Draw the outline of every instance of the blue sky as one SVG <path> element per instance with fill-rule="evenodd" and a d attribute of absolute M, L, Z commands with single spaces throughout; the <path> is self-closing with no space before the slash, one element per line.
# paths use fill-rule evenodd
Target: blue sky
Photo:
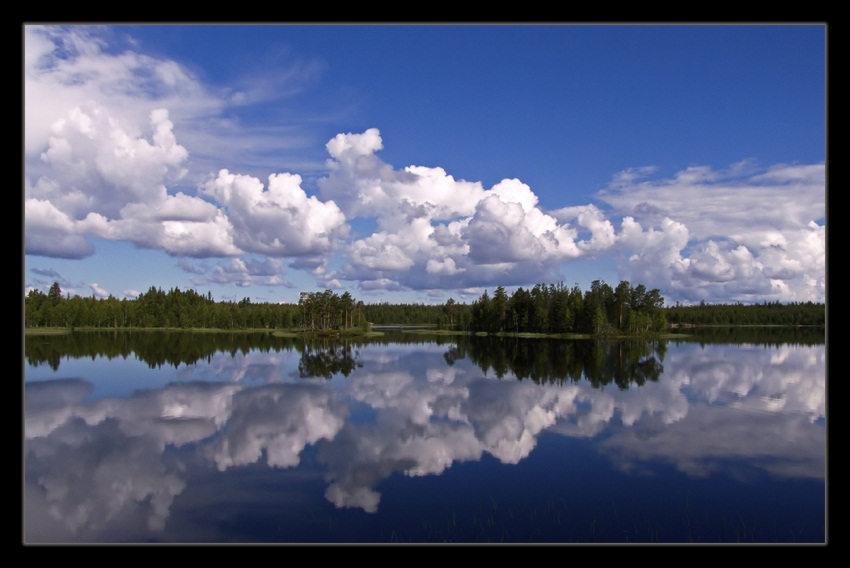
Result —
<path fill-rule="evenodd" d="M 130 297 L 152 286 L 209 291 L 216 300 L 297 301 L 300 291 L 346 290 L 366 302 L 473 300 L 483 291 L 561 281 L 587 290 L 593 280 L 638 282 L 660 290 L 668 302 L 825 301 L 826 25 L 200 25 L 24 26 L 24 289 L 47 289 L 54 281 L 71 294 Z"/>

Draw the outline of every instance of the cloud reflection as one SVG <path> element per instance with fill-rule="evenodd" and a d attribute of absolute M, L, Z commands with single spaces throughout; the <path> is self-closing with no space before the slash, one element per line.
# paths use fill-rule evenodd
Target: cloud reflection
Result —
<path fill-rule="evenodd" d="M 505 464 L 515 464 L 531 455 L 543 431 L 598 440 L 598 449 L 624 471 L 650 471 L 655 463 L 671 464 L 688 475 L 735 474 L 740 464 L 773 475 L 815 479 L 824 477 L 825 347 L 703 345 L 686 343 L 668 347 L 661 378 L 630 388 L 596 388 L 587 381 L 551 382 L 516 379 L 510 372 L 493 378 L 466 357 L 446 365 L 446 345 L 365 345 L 360 351 L 360 366 L 343 381 L 305 378 L 273 370 L 279 354 L 253 351 L 233 358 L 227 367 L 231 380 L 192 380 L 192 374 L 209 377 L 210 369 L 200 364 L 179 369 L 180 380 L 160 389 L 138 391 L 126 397 L 89 400 L 92 384 L 83 379 L 61 379 L 25 384 L 26 471 L 25 476 L 26 533 L 28 541 L 126 539 L 128 534 L 161 533 L 175 501 L 190 483 L 196 467 L 219 472 L 250 465 L 289 470 L 298 469 L 305 448 L 317 447 L 316 459 L 324 469 L 327 500 L 337 506 L 377 512 L 380 502 L 379 483 L 394 474 L 410 476 L 438 475 L 457 463 L 493 456 Z M 263 369 L 268 382 L 244 381 L 248 369 Z M 219 379 L 223 365 L 213 357 Z"/>

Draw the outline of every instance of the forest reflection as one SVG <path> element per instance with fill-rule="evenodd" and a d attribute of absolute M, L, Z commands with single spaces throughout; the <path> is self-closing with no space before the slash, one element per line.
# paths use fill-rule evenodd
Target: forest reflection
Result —
<path fill-rule="evenodd" d="M 215 353 L 246 354 L 251 351 L 268 352 L 299 352 L 298 372 L 301 378 L 320 377 L 330 379 L 337 375 L 348 376 L 362 366 L 359 349 L 366 343 L 435 343 L 435 337 L 412 334 L 396 333 L 388 337 L 348 339 L 278 337 L 268 333 L 118 332 L 84 332 L 27 338 L 24 356 L 30 366 L 49 365 L 55 372 L 64 358 L 137 358 L 153 368 L 209 361 Z M 509 375 L 518 379 L 544 383 L 559 383 L 586 380 L 597 388 L 614 383 L 621 389 L 659 380 L 667 341 L 623 341 L 569 340 L 546 338 L 526 338 L 462 335 L 441 338 L 440 344 L 446 349 L 444 357 L 449 366 L 466 357 L 486 374 L 502 378 Z"/>
<path fill-rule="evenodd" d="M 211 359 L 216 353 L 247 354 L 252 351 L 267 352 L 299 352 L 298 372 L 302 378 L 348 376 L 362 366 L 359 349 L 368 344 L 435 344 L 446 349 L 444 357 L 449 366 L 466 357 L 486 374 L 501 378 L 509 375 L 519 380 L 529 380 L 540 383 L 561 383 L 585 380 L 598 389 L 614 383 L 621 390 L 658 380 L 664 368 L 663 363 L 669 339 L 630 340 L 564 339 L 560 338 L 463 335 L 436 335 L 397 332 L 375 337 L 334 338 L 278 336 L 268 332 L 214 333 L 175 331 L 88 331 L 63 334 L 28 336 L 25 342 L 25 361 L 31 366 L 47 365 L 56 372 L 63 358 L 136 358 L 151 367 L 190 365 Z M 745 328 L 706 328 L 674 340 L 707 343 L 754 343 L 770 345 L 787 343 L 809 345 L 824 343 L 823 331 L 794 328 L 759 329 Z"/>
<path fill-rule="evenodd" d="M 724 332 L 715 344 L 708 335 L 649 341 L 611 341 L 403 333 L 346 340 L 282 337 L 267 333 L 143 332 L 90 332 L 26 337 L 26 358 L 30 365 L 25 384 L 26 484 L 30 538 L 102 541 L 227 539 L 353 541 L 376 539 L 381 526 L 406 527 L 411 535 L 425 513 L 434 527 L 461 502 L 499 503 L 499 517 L 486 537 L 517 539 L 528 526 L 502 512 L 556 502 L 570 507 L 570 518 L 587 527 L 609 513 L 614 492 L 622 519 L 608 529 L 617 539 L 649 510 L 655 527 L 682 514 L 667 502 L 670 494 L 684 495 L 699 483 L 706 483 L 705 514 L 750 514 L 750 498 L 768 511 L 758 521 L 760 528 L 776 521 L 774 504 L 808 503 L 789 512 L 792 522 L 777 525 L 817 527 L 823 517 L 823 481 L 825 474 L 825 348 L 753 342 L 747 331 L 737 338 Z M 190 532 L 211 525 L 223 531 L 212 536 Z M 594 538 L 573 527 L 567 537 L 578 540 Z M 559 527 L 551 517 L 533 526 Z M 647 490 L 648 471 L 660 480 Z M 280 511 L 292 511 L 292 522 L 282 519 Z M 353 517 L 355 511 L 370 513 L 374 518 Z M 433 504 L 444 495 L 447 509 Z M 273 502 L 275 517 L 264 517 Z M 259 532 L 244 536 L 246 525 Z"/>
<path fill-rule="evenodd" d="M 666 350 L 666 341 L 627 341 L 565 340 L 542 338 L 503 338 L 464 336 L 446 354 L 446 360 L 450 365 L 458 359 L 467 357 L 487 374 L 493 373 L 498 379 L 510 375 L 519 380 L 527 379 L 540 383 L 557 383 L 587 381 L 594 387 L 603 387 L 612 383 L 625 390 L 632 384 L 642 385 L 648 381 L 657 381 L 663 369 L 662 361 Z"/>

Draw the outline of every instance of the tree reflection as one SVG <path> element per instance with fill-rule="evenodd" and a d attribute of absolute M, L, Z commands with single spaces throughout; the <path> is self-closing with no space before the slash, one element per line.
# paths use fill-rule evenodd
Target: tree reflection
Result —
<path fill-rule="evenodd" d="M 218 352 L 241 353 L 245 354 L 252 350 L 267 351 L 291 351 L 296 347 L 296 340 L 263 332 L 206 332 L 160 331 L 151 330 L 139 331 L 120 331 L 87 331 L 50 335 L 32 335 L 25 338 L 25 360 L 31 366 L 47 364 L 54 370 L 58 369 L 62 358 L 103 357 L 108 359 L 133 357 L 144 362 L 151 368 L 166 366 L 190 365 L 208 359 Z"/>
<path fill-rule="evenodd" d="M 613 384 L 622 389 L 659 380 L 668 340 L 630 340 L 566 339 L 538 337 L 459 335 L 446 336 L 421 334 L 395 333 L 372 338 L 338 339 L 318 337 L 284 337 L 265 332 L 224 333 L 149 331 L 97 331 L 25 336 L 25 361 L 32 366 L 47 365 L 56 371 L 64 358 L 103 357 L 108 359 L 134 357 L 152 367 L 190 365 L 210 358 L 217 353 L 245 354 L 253 350 L 267 352 L 298 351 L 302 357 L 298 367 L 300 376 L 330 378 L 337 373 L 347 377 L 361 364 L 357 347 L 364 344 L 428 343 L 447 346 L 444 357 L 449 366 L 466 357 L 484 371 L 500 378 L 510 376 L 542 383 L 575 382 L 585 380 L 597 388 Z M 674 341 L 706 343 L 778 343 L 790 340 L 796 344 L 823 344 L 823 330 L 727 329 L 711 329 L 690 331 Z"/>
<path fill-rule="evenodd" d="M 707 509 L 704 518 L 756 515 L 748 500 L 767 503 L 756 524 L 770 527 L 775 502 L 790 512 L 770 528 L 807 526 L 807 540 L 822 540 L 825 416 L 825 348 L 761 347 L 656 341 L 608 341 L 463 335 L 389 334 L 371 339 L 277 338 L 269 334 L 85 333 L 27 338 L 27 359 L 55 365 L 65 357 L 108 357 L 134 355 L 152 365 L 223 354 L 189 372 L 139 373 L 179 379 L 118 395 L 100 388 L 100 377 L 35 380 L 25 384 L 25 531 L 30 542 L 195 542 L 212 534 L 230 542 L 240 539 L 298 542 L 304 534 L 325 542 L 375 538 L 378 525 L 406 531 L 458 510 L 458 503 L 488 503 L 493 515 L 489 533 L 513 541 L 543 538 L 524 532 L 529 526 L 562 527 L 593 526 L 593 535 L 578 534 L 573 540 L 597 538 L 597 518 L 608 518 L 604 534 L 637 538 L 637 525 L 651 512 L 653 523 L 682 518 L 669 495 L 683 495 Z M 551 520 L 539 505 L 556 499 L 565 507 Z M 341 509 L 385 515 L 372 523 Z M 440 475 L 456 467 L 440 481 L 414 482 L 409 478 Z M 699 527 L 704 541 L 717 533 L 707 522 Z M 690 499 L 705 479 L 706 499 Z M 303 380 L 298 377 L 347 377 L 344 381 Z M 522 512 L 527 502 L 535 519 L 508 511 Z M 582 480 L 580 493 L 564 479 Z M 609 515 L 614 497 L 620 518 Z M 291 357 L 275 357 L 277 350 L 291 350 Z M 451 527 L 465 527 L 461 513 Z"/>
<path fill-rule="evenodd" d="M 666 351 L 666 342 L 662 340 L 650 341 L 621 341 L 571 340 L 539 338 L 491 337 L 465 336 L 458 339 L 458 344 L 446 353 L 446 360 L 456 360 L 463 356 L 467 357 L 486 373 L 492 372 L 498 379 L 510 375 L 520 380 L 528 379 L 540 383 L 555 383 L 587 381 L 595 387 L 600 388 L 613 383 L 621 389 L 627 389 L 633 384 L 640 386 L 649 381 L 657 381 L 663 370 L 662 362 Z"/>
<path fill-rule="evenodd" d="M 298 368 L 301 378 L 316 377 L 322 377 L 329 379 L 337 373 L 347 377 L 357 368 L 362 366 L 358 351 L 353 349 L 350 341 L 342 340 L 316 339 L 314 340 L 305 340 L 301 346 L 301 356 Z"/>

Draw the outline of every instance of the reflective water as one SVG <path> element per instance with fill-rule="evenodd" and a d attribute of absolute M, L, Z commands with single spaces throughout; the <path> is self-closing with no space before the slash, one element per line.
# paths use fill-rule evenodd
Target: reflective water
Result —
<path fill-rule="evenodd" d="M 300 341 L 261 334 L 122 333 L 27 336 L 25 357 L 24 542 L 320 542 L 546 542 L 569 543 L 645 542 L 822 543 L 826 540 L 826 349 L 822 338 L 768 338 L 766 342 L 731 338 L 641 343 L 433 336 L 398 332 L 359 342 Z"/>

